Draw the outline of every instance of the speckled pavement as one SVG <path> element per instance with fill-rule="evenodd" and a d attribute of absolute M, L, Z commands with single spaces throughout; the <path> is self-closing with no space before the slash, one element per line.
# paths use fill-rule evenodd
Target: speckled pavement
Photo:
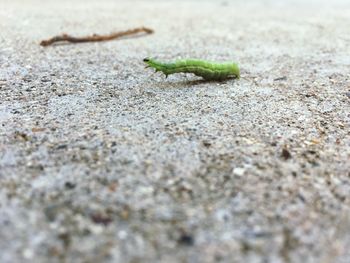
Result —
<path fill-rule="evenodd" d="M 275 0 L 253 1 L 81 1 L 1 0 L 0 9 L 0 263 L 25 262 L 160 262 L 175 263 L 238 262 L 297 263 L 301 262 L 350 263 L 350 30 L 350 2 L 345 0 L 327 1 Z M 147 55 L 166 60 L 191 57 L 220 61 L 237 61 L 241 68 L 241 79 L 222 82 L 204 82 L 192 75 L 177 74 L 167 77 L 144 68 L 142 60 Z M 102 34 L 146 25 L 156 31 L 153 35 L 106 42 L 41 47 L 38 43 L 42 40 L 64 32 L 74 35 Z"/>

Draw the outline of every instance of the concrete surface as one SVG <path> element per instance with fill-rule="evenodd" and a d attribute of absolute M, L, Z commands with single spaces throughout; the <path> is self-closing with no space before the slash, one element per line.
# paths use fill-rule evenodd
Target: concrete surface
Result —
<path fill-rule="evenodd" d="M 0 262 L 235 262 L 350 262 L 350 128 L 350 30 L 350 1 L 226 1 L 39 1 L 1 0 L 0 16 Z M 172 75 L 168 79 L 145 68 L 141 60 L 148 55 L 167 60 L 192 57 L 222 61 L 229 60 L 239 61 L 243 78 L 220 83 L 199 81 L 194 75 Z M 59 46 L 43 48 L 37 44 L 42 40 L 63 32 L 78 35 L 118 31 L 145 25 L 157 31 L 151 36 L 109 42 Z"/>

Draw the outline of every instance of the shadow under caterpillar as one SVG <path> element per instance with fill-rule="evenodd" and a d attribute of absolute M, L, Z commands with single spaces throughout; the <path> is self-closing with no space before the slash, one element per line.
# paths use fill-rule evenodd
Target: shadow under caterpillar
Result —
<path fill-rule="evenodd" d="M 201 77 L 206 80 L 222 80 L 227 79 L 231 77 L 240 79 L 240 72 L 239 68 L 237 64 L 232 62 L 222 63 L 218 63 L 196 59 L 178 60 L 174 62 L 166 63 L 160 62 L 154 59 L 150 58 L 145 58 L 143 61 L 150 67 L 155 68 L 156 72 L 160 71 L 164 73 L 166 77 L 171 74 L 178 73 L 192 73 L 196 75 Z"/>

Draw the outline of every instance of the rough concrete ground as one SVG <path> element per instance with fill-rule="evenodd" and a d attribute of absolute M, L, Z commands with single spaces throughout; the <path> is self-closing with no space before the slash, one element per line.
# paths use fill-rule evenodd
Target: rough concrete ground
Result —
<path fill-rule="evenodd" d="M 2 0 L 0 11 L 0 262 L 288 262 L 350 262 L 350 133 L 350 35 L 350 5 L 348 1 L 242 1 L 38 1 Z M 193 57 L 222 61 L 237 60 L 242 68 L 242 78 L 221 83 L 200 81 L 194 76 L 173 75 L 168 78 L 145 69 L 141 59 L 152 55 L 165 60 Z M 38 45 L 38 41 L 63 32 L 79 35 L 106 33 L 142 26 L 152 27 L 157 32 L 151 36 L 109 42 L 59 46 L 43 48 Z"/>

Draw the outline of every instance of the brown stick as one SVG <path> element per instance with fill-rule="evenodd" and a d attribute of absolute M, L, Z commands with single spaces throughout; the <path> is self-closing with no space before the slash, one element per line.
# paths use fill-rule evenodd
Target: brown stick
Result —
<path fill-rule="evenodd" d="M 139 27 L 141 28 L 137 28 L 125 31 L 118 32 L 106 35 L 99 35 L 95 34 L 91 36 L 81 37 L 74 37 L 67 34 L 63 34 L 63 35 L 53 37 L 47 40 L 44 40 L 40 42 L 41 47 L 42 46 L 48 46 L 53 44 L 53 43 L 66 41 L 67 42 L 74 43 L 91 42 L 106 41 L 115 39 L 120 38 L 125 36 L 134 35 L 139 33 L 152 34 L 154 31 L 151 29 L 144 27 Z"/>

